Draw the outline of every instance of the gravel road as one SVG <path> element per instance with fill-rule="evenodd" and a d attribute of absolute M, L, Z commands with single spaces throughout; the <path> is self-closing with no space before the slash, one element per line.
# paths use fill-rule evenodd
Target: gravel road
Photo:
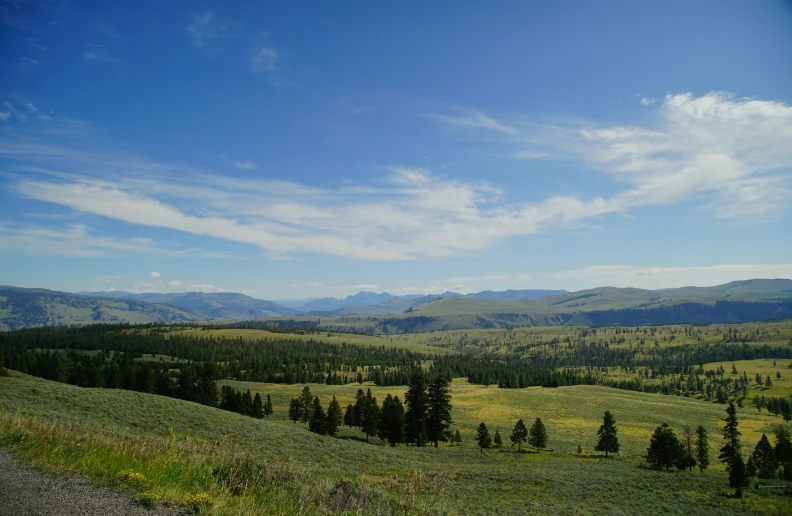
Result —
<path fill-rule="evenodd" d="M 131 493 L 93 486 L 84 477 L 53 477 L 18 461 L 13 453 L 0 448 L 0 515 L 7 516 L 94 516 L 121 515 L 170 516 L 183 514 L 177 507 L 161 507 L 155 511 L 146 509 L 136 504 Z"/>

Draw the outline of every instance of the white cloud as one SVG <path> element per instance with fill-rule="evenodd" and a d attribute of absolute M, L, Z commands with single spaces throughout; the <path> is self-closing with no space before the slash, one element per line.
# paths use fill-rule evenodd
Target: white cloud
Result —
<path fill-rule="evenodd" d="M 234 162 L 234 166 L 237 168 L 245 170 L 252 170 L 257 168 L 257 166 L 254 162 L 250 161 L 243 161 L 239 162 Z"/>
<path fill-rule="evenodd" d="M 653 98 L 642 97 L 639 102 L 643 105 L 649 105 L 653 104 L 657 102 L 657 99 Z"/>
<path fill-rule="evenodd" d="M 88 62 L 99 62 L 118 63 L 122 61 L 112 54 L 101 45 L 91 44 L 86 44 L 86 45 L 82 55 L 84 60 Z"/>
<path fill-rule="evenodd" d="M 161 274 L 159 272 L 153 271 L 149 274 L 149 277 L 153 279 L 157 279 L 161 278 Z"/>
<path fill-rule="evenodd" d="M 200 292 L 207 293 L 232 292 L 225 288 L 216 286 L 209 284 L 186 281 L 173 280 L 167 283 L 166 289 L 171 290 L 176 290 L 180 292 Z"/>
<path fill-rule="evenodd" d="M 651 205 L 668 205 L 691 198 L 703 199 L 716 217 L 738 219 L 745 223 L 749 218 L 766 219 L 776 217 L 789 206 L 792 156 L 792 107 L 780 102 L 740 98 L 721 92 L 713 92 L 699 97 L 686 93 L 667 96 L 658 108 L 662 121 L 655 127 L 621 126 L 599 127 L 592 123 L 546 124 L 514 117 L 500 122 L 482 114 L 433 117 L 450 126 L 484 130 L 504 136 L 502 140 L 517 158 L 548 156 L 581 159 L 590 166 L 607 174 L 616 181 L 628 185 L 626 189 L 606 199 L 584 201 L 569 198 L 573 211 L 587 212 L 589 217 Z"/>
<path fill-rule="evenodd" d="M 8 112 L 0 112 L 0 120 L 5 120 L 10 118 L 11 116 L 12 115 Z"/>
<path fill-rule="evenodd" d="M 707 266 L 675 267 L 645 267 L 622 265 L 591 266 L 580 269 L 553 274 L 552 277 L 563 280 L 573 280 L 577 288 L 602 286 L 631 287 L 651 289 L 671 288 L 694 285 L 699 286 L 712 286 L 727 283 L 736 279 L 775 278 L 792 278 L 792 263 L 782 264 L 727 264 Z"/>
<path fill-rule="evenodd" d="M 272 47 L 263 47 L 255 50 L 251 59 L 251 65 L 253 72 L 257 73 L 272 72 L 280 69 L 280 61 L 282 57 L 281 53 L 276 49 Z"/>
<path fill-rule="evenodd" d="M 218 19 L 213 12 L 208 11 L 191 15 L 187 31 L 192 43 L 196 47 L 203 47 L 214 42 L 239 36 L 240 28 L 235 21 Z"/>

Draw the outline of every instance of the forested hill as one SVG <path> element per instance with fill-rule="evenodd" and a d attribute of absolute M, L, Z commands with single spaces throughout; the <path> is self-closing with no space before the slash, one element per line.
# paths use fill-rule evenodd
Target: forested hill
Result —
<path fill-rule="evenodd" d="M 0 330 L 11 330 L 39 326 L 65 326 L 75 324 L 85 324 L 115 322 L 148 323 L 155 322 L 181 322 L 198 320 L 202 318 L 196 314 L 165 305 L 153 304 L 131 299 L 102 299 L 41 289 L 27 289 L 4 286 L 0 286 Z"/>

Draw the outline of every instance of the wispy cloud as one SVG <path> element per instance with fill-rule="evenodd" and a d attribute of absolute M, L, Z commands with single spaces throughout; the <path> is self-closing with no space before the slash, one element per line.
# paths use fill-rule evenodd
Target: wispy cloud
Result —
<path fill-rule="evenodd" d="M 190 38 L 192 44 L 196 47 L 204 47 L 208 45 L 239 36 L 241 28 L 237 22 L 230 20 L 226 20 L 217 18 L 214 12 L 206 11 L 207 12 L 196 13 L 191 15 L 189 24 L 186 30 Z"/>
<path fill-rule="evenodd" d="M 91 28 L 98 32 L 104 36 L 111 39 L 120 39 L 124 37 L 112 24 L 105 22 L 98 22 L 91 25 Z"/>
<path fill-rule="evenodd" d="M 708 266 L 673 267 L 646 267 L 623 265 L 614 265 L 592 266 L 553 274 L 552 277 L 559 279 L 575 280 L 576 284 L 591 287 L 601 286 L 634 287 L 653 289 L 678 287 L 694 285 L 699 286 L 711 286 L 723 284 L 732 281 L 736 278 L 750 279 L 757 278 L 792 278 L 792 262 L 776 264 L 724 264 Z"/>
<path fill-rule="evenodd" d="M 516 158 L 541 157 L 583 160 L 590 166 L 607 174 L 615 181 L 629 185 L 627 189 L 609 198 L 596 201 L 569 200 L 581 209 L 603 214 L 629 210 L 640 206 L 667 205 L 693 198 L 703 199 L 716 217 L 741 221 L 770 219 L 785 211 L 792 196 L 789 173 L 792 166 L 792 107 L 780 102 L 741 98 L 723 92 L 713 92 L 699 97 L 686 93 L 666 96 L 659 108 L 661 123 L 654 127 L 624 126 L 601 127 L 589 122 L 577 122 L 564 125 L 538 122 L 517 117 L 499 121 L 482 114 L 438 115 L 433 118 L 447 125 L 504 135 L 502 142 Z"/>
<path fill-rule="evenodd" d="M 251 58 L 251 67 L 253 72 L 258 73 L 272 72 L 279 71 L 281 67 L 281 61 L 282 55 L 278 50 L 273 47 L 264 47 L 255 49 Z"/>
<path fill-rule="evenodd" d="M 250 161 L 236 161 L 238 162 L 234 162 L 234 166 L 237 168 L 245 170 L 252 170 L 257 168 L 257 166 L 254 162 Z"/>
<path fill-rule="evenodd" d="M 48 49 L 41 44 L 41 39 L 37 37 L 26 37 L 25 40 L 33 47 L 37 49 L 42 51 L 46 51 Z"/>
<path fill-rule="evenodd" d="M 87 43 L 82 55 L 84 60 L 88 62 L 99 62 L 118 63 L 122 61 L 119 58 L 111 54 L 104 46 L 95 44 Z"/>
<path fill-rule="evenodd" d="M 643 105 L 647 106 L 653 104 L 657 102 L 657 99 L 653 98 L 641 97 L 640 102 Z"/>

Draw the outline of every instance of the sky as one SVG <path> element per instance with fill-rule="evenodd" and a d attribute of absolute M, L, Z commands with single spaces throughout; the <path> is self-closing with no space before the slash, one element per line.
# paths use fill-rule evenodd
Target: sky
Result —
<path fill-rule="evenodd" d="M 790 1 L 602 2 L 445 1 L 363 2 L 41 1 L 9 0 L 0 4 L 0 284 L 78 292 L 92 290 L 242 292 L 264 300 L 346 295 L 362 290 L 406 294 L 542 288 L 575 290 L 604 286 L 655 288 L 718 284 L 740 279 L 792 277 L 792 9 Z"/>

